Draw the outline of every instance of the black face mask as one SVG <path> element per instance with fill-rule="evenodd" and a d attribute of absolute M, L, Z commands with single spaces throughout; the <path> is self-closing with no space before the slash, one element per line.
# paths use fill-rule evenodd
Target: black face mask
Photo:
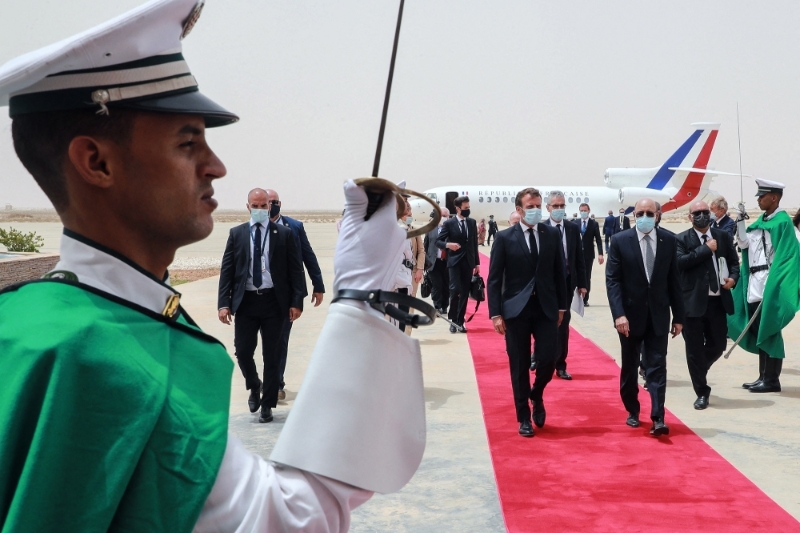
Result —
<path fill-rule="evenodd" d="M 711 222 L 709 214 L 704 213 L 700 214 L 693 215 L 693 225 L 696 227 L 701 229 L 709 226 Z"/>
<path fill-rule="evenodd" d="M 272 219 L 276 217 L 280 214 L 280 210 L 281 206 L 278 204 L 271 204 L 269 213 L 270 219 Z"/>
<path fill-rule="evenodd" d="M 470 210 L 468 209 L 462 209 L 460 213 L 463 218 L 468 218 L 470 214 Z"/>

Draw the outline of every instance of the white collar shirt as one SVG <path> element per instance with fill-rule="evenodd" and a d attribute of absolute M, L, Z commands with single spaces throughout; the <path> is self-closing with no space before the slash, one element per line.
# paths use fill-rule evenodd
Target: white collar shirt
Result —
<path fill-rule="evenodd" d="M 465 237 L 468 237 L 468 225 L 466 222 L 467 219 L 458 214 L 456 217 L 458 221 L 459 227 L 464 233 Z"/>
<path fill-rule="evenodd" d="M 269 258 L 269 222 L 261 223 L 261 241 L 262 251 L 260 263 L 262 266 L 262 282 L 260 286 L 256 287 L 253 282 L 253 263 L 252 259 L 254 252 L 255 236 L 256 230 L 254 227 L 256 223 L 251 218 L 249 230 L 250 261 L 248 261 L 248 274 L 245 286 L 245 290 L 252 291 L 263 289 L 273 288 L 273 282 L 270 271 Z"/>
<path fill-rule="evenodd" d="M 550 217 L 549 222 L 552 227 L 556 227 L 560 231 L 562 243 L 562 247 L 564 252 L 564 257 L 568 262 L 568 252 L 566 230 L 565 225 L 565 221 L 563 220 L 560 222 L 556 222 Z M 560 229 L 558 228 L 560 225 Z"/>
<path fill-rule="evenodd" d="M 693 228 L 699 239 L 702 245 L 703 243 L 703 238 L 707 236 L 708 240 L 714 239 L 710 231 L 710 225 L 706 233 L 702 233 L 695 228 Z M 719 271 L 718 260 L 715 252 L 712 251 L 712 258 L 716 277 L 719 282 Z M 709 288 L 709 295 L 714 296 L 720 296 L 720 290 L 719 288 L 715 291 L 711 291 Z"/>
<path fill-rule="evenodd" d="M 67 271 L 76 275 L 79 282 L 137 305 L 155 313 L 162 314 L 170 297 L 179 293 L 169 286 L 169 280 L 162 282 L 129 261 L 106 252 L 82 240 L 78 235 L 73 236 L 65 234 L 61 236 L 60 253 L 60 260 L 54 268 L 55 271 Z"/>
<path fill-rule="evenodd" d="M 528 245 L 529 253 L 531 250 L 531 235 L 533 235 L 534 241 L 538 252 L 540 248 L 539 244 L 539 240 L 538 231 L 536 231 L 536 226 L 528 226 L 521 222 L 520 224 L 523 229 L 523 233 L 525 237 L 525 241 Z"/>
<path fill-rule="evenodd" d="M 641 232 L 637 226 L 636 230 L 638 239 L 640 246 L 640 250 L 648 281 L 649 282 L 651 278 L 652 272 L 647 272 L 646 247 L 648 243 L 644 236 L 650 235 L 650 242 L 649 244 L 652 250 L 654 259 L 656 258 L 657 246 L 656 242 L 657 240 L 657 232 L 655 228 L 648 233 Z"/>

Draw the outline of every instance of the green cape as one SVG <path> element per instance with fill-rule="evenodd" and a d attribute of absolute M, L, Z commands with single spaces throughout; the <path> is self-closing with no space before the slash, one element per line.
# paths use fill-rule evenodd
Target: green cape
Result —
<path fill-rule="evenodd" d="M 223 347 L 182 315 L 176 322 L 81 284 L 52 281 L 37 281 L 0 293 L 0 429 L 0 530 L 4 532 L 190 532 L 214 483 L 226 446 L 232 362 Z"/>
<path fill-rule="evenodd" d="M 763 296 L 760 325 L 757 337 L 749 330 L 742 339 L 740 346 L 749 352 L 756 353 L 761 349 L 774 358 L 785 358 L 785 352 L 781 331 L 794 317 L 800 306 L 800 250 L 791 219 L 785 211 L 781 211 L 769 220 L 765 221 L 763 215 L 747 228 L 748 232 L 754 229 L 761 229 L 769 232 L 774 252 Z M 742 275 L 739 282 L 732 291 L 735 308 L 734 314 L 728 316 L 729 337 L 737 339 L 746 326 L 750 318 L 747 299 L 749 276 L 749 266 L 748 249 L 742 249 Z"/>

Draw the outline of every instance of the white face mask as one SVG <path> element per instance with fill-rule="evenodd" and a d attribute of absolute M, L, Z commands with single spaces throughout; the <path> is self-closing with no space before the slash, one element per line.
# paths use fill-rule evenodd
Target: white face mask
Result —
<path fill-rule="evenodd" d="M 410 226 L 413 222 L 413 216 L 409 216 L 405 218 L 405 223 Z"/>
<path fill-rule="evenodd" d="M 523 218 L 526 224 L 530 226 L 534 226 L 540 222 L 542 217 L 542 213 L 540 208 L 532 208 L 530 209 L 525 209 L 525 214 Z"/>
<path fill-rule="evenodd" d="M 269 217 L 269 211 L 264 209 L 251 209 L 251 217 L 254 222 L 263 224 Z"/>
<path fill-rule="evenodd" d="M 580 217 L 583 219 L 587 219 L 589 216 L 589 212 L 587 211 L 580 211 Z"/>

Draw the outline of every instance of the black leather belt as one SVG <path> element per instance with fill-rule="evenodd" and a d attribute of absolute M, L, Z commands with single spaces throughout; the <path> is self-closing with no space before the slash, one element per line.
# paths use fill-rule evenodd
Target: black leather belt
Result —
<path fill-rule="evenodd" d="M 395 319 L 404 324 L 414 327 L 429 325 L 435 321 L 436 311 L 434 307 L 419 299 L 406 295 L 394 292 L 377 290 L 373 291 L 349 289 L 340 289 L 331 303 L 335 303 L 342 299 L 349 299 L 367 302 L 375 309 Z M 420 311 L 423 315 L 407 313 L 392 305 L 384 305 L 388 303 L 392 303 L 405 306 Z"/>
<path fill-rule="evenodd" d="M 749 267 L 749 272 L 751 273 L 755 273 L 769 270 L 769 265 L 764 264 L 766 265 L 761 265 L 753 266 Z"/>
<path fill-rule="evenodd" d="M 244 291 L 249 294 L 259 296 L 272 293 L 274 290 L 274 288 L 263 288 L 265 289 L 248 290 Z"/>

